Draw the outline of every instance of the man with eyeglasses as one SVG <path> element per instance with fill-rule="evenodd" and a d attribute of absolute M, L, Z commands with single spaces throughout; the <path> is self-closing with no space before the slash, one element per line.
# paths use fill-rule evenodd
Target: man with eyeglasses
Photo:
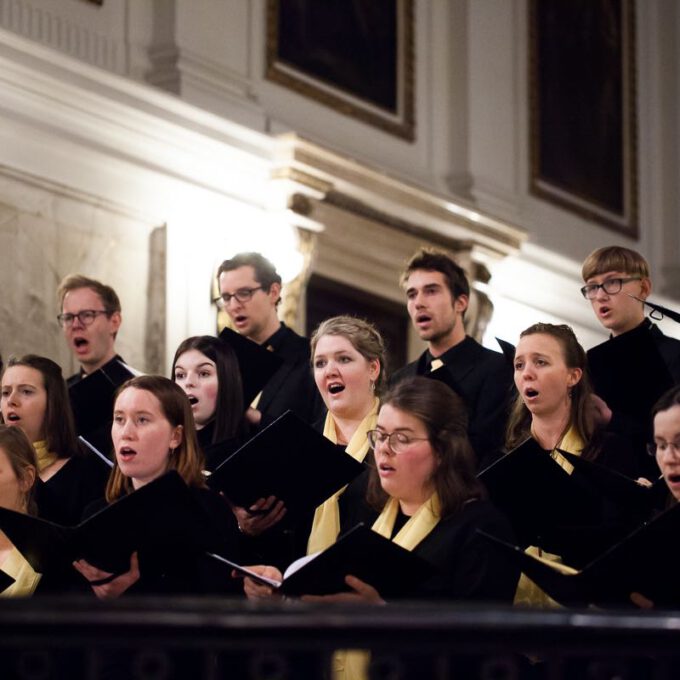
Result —
<path fill-rule="evenodd" d="M 277 310 L 281 297 L 281 279 L 272 263 L 259 253 L 247 252 L 238 254 L 222 263 L 218 270 L 218 280 L 220 295 L 216 302 L 227 312 L 237 332 L 272 351 L 282 359 L 284 363 L 269 381 L 246 414 L 252 424 L 264 426 L 290 409 L 306 422 L 312 424 L 319 421 L 324 412 L 324 407 L 313 379 L 310 363 L 310 346 L 308 340 L 300 336 L 278 319 Z"/>
<path fill-rule="evenodd" d="M 57 291 L 61 312 L 57 317 L 67 343 L 74 356 L 80 365 L 80 371 L 67 379 L 69 388 L 90 374 L 96 371 L 115 359 L 122 360 L 116 353 L 115 340 L 122 321 L 120 300 L 113 288 L 93 279 L 80 275 L 68 275 L 62 280 Z"/>
<path fill-rule="evenodd" d="M 608 246 L 596 250 L 587 257 L 582 266 L 582 276 L 585 284 L 581 289 L 582 296 L 589 301 L 598 320 L 611 334 L 609 340 L 587 352 L 596 395 L 593 401 L 593 413 L 599 423 L 630 438 L 635 448 L 639 450 L 643 464 L 647 462 L 643 450 L 650 434 L 649 409 L 656 399 L 671 385 L 680 383 L 680 341 L 667 336 L 645 316 L 644 300 L 651 294 L 652 286 L 648 263 L 640 253 L 624 247 Z M 626 381 L 622 387 L 614 382 L 621 375 Z M 609 366 L 613 362 L 618 364 L 617 377 Z M 621 353 L 629 355 L 618 359 Z"/>

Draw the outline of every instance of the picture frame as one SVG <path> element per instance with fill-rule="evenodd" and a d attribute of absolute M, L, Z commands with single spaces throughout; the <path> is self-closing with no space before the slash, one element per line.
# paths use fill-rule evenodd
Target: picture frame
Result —
<path fill-rule="evenodd" d="M 635 48 L 635 0 L 568 0 L 529 0 L 530 193 L 632 238 L 638 238 L 637 162 Z"/>
<path fill-rule="evenodd" d="M 408 141 L 415 140 L 414 90 L 414 0 L 358 0 L 354 2 L 343 0 L 267 0 L 266 79 L 341 113 Z"/>

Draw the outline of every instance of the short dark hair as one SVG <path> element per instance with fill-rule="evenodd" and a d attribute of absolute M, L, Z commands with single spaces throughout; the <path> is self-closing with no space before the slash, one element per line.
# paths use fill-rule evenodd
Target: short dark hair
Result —
<path fill-rule="evenodd" d="M 12 357 L 8 360 L 7 369 L 16 366 L 23 366 L 35 369 L 41 373 L 46 393 L 46 408 L 43 425 L 48 451 L 56 454 L 58 458 L 66 458 L 80 454 L 82 450 L 78 443 L 73 416 L 66 384 L 60 366 L 48 358 L 32 354 L 28 354 L 21 357 Z"/>
<path fill-rule="evenodd" d="M 234 270 L 244 266 L 250 266 L 254 269 L 256 281 L 262 286 L 264 290 L 269 291 L 272 284 L 276 283 L 281 284 L 282 280 L 275 267 L 269 260 L 259 253 L 255 252 L 244 252 L 236 255 L 229 259 L 223 261 L 218 270 L 217 277 L 219 278 L 222 273 Z"/>
<path fill-rule="evenodd" d="M 237 254 L 230 259 L 224 260 L 218 269 L 217 278 L 219 284 L 219 278 L 222 273 L 232 271 L 244 266 L 251 266 L 254 270 L 255 279 L 261 285 L 263 290 L 268 293 L 274 283 L 281 285 L 282 281 L 281 277 L 277 272 L 273 264 L 266 258 L 258 252 L 245 252 Z M 281 299 L 280 297 L 275 301 L 275 306 L 279 305 Z"/>
<path fill-rule="evenodd" d="M 101 298 L 104 307 L 108 314 L 116 312 L 121 312 L 121 306 L 119 298 L 117 294 L 113 288 L 94 279 L 78 274 L 68 274 L 61 282 L 57 290 L 57 297 L 61 309 L 66 294 L 71 291 L 83 288 L 89 288 Z"/>
<path fill-rule="evenodd" d="M 470 288 L 468 280 L 463 268 L 459 265 L 445 252 L 432 249 L 422 248 L 410 258 L 400 278 L 401 285 L 405 288 L 409 276 L 416 270 L 434 271 L 442 273 L 453 298 L 455 299 L 462 295 L 470 297 Z"/>
<path fill-rule="evenodd" d="M 434 471 L 432 481 L 440 502 L 442 518 L 455 515 L 469 499 L 482 497 L 483 493 L 481 485 L 475 476 L 475 458 L 467 433 L 468 415 L 463 400 L 446 385 L 438 380 L 422 377 L 412 377 L 401 381 L 385 395 L 381 402 L 381 407 L 388 405 L 405 412 L 420 420 L 426 428 L 430 444 L 439 463 Z M 378 473 L 374 465 L 371 469 L 369 481 L 368 501 L 376 509 L 382 509 L 388 497 L 380 485 Z"/>
<path fill-rule="evenodd" d="M 211 444 L 233 438 L 242 433 L 245 426 L 243 416 L 244 410 L 242 380 L 239 365 L 235 352 L 229 344 L 213 336 L 193 336 L 183 341 L 177 348 L 172 364 L 171 379 L 175 380 L 175 368 L 178 360 L 182 354 L 193 349 L 198 351 L 214 362 L 217 370 L 218 386 L 214 417 L 215 425 Z"/>
<path fill-rule="evenodd" d="M 659 398 L 652 408 L 651 413 L 652 421 L 658 413 L 668 410 L 677 405 L 680 405 L 680 385 L 671 388 Z"/>

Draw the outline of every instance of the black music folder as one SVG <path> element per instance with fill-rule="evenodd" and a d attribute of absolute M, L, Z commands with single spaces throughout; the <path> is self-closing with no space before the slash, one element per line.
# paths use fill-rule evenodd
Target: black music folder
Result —
<path fill-rule="evenodd" d="M 301 420 L 289 410 L 258 433 L 222 463 L 208 478 L 208 486 L 223 493 L 237 506 L 248 508 L 259 499 L 274 496 L 283 501 L 290 515 L 298 515 L 312 510 L 362 472 L 365 466 L 346 453 L 344 447 L 336 445 Z"/>
<path fill-rule="evenodd" d="M 496 337 L 496 340 L 507 362 L 512 366 L 514 366 L 514 360 L 516 348 L 513 344 L 503 339 Z"/>
<path fill-rule="evenodd" d="M 269 351 L 257 343 L 230 329 L 225 327 L 219 335 L 219 339 L 231 346 L 235 353 L 239 366 L 241 376 L 244 399 L 244 407 L 247 409 L 254 399 L 280 367 L 284 363 L 282 359 L 274 353 Z"/>
<path fill-rule="evenodd" d="M 435 567 L 427 561 L 368 528 L 362 524 L 358 524 L 340 537 L 332 546 L 321 552 L 297 560 L 287 569 L 281 582 L 266 578 L 216 555 L 211 555 L 244 575 L 280 590 L 283 594 L 292 596 L 333 594 L 350 590 L 344 580 L 346 575 L 352 575 L 374 587 L 383 598 L 409 595 L 417 586 L 435 573 Z"/>
<path fill-rule="evenodd" d="M 630 597 L 630 593 L 640 593 L 659 607 L 670 607 L 677 608 L 680 604 L 680 553 L 676 545 L 680 529 L 680 505 L 676 505 L 638 529 L 595 559 L 580 571 L 572 574 L 563 573 L 560 569 L 526 553 L 520 548 L 485 534 L 484 536 L 495 543 L 510 556 L 526 575 L 556 601 L 566 606 L 584 606 L 593 604 L 600 606 L 633 606 Z"/>
<path fill-rule="evenodd" d="M 589 373 L 593 383 L 594 390 L 607 404 L 611 410 L 634 417 L 639 420 L 647 420 L 651 409 L 660 396 L 673 386 L 673 379 L 659 351 L 652 335 L 645 324 L 638 328 L 610 339 L 587 351 Z"/>
<path fill-rule="evenodd" d="M 653 493 L 616 472 L 602 466 L 592 471 L 594 463 L 560 452 L 563 464 L 559 463 L 550 453 L 542 449 L 534 439 L 530 438 L 477 475 L 488 490 L 491 501 L 509 518 L 520 547 L 534 545 L 563 556 L 576 564 L 583 564 L 626 535 L 646 514 L 646 509 L 653 506 Z"/>
<path fill-rule="evenodd" d="M 11 584 L 15 582 L 15 579 L 0 569 L 0 593 L 7 589 Z"/>
<path fill-rule="evenodd" d="M 146 548 L 170 557 L 188 546 L 206 549 L 214 543 L 211 526 L 211 518 L 196 499 L 192 491 L 174 470 L 104 508 L 75 527 L 64 527 L 36 517 L 0 508 L 0 528 L 38 573 L 47 573 L 58 570 L 81 557 L 104 571 L 119 573 L 128 571 L 131 553 Z"/>
<path fill-rule="evenodd" d="M 661 509 L 668 496 L 668 489 L 662 477 L 657 478 L 651 487 L 645 486 L 613 469 L 599 464 L 595 461 L 588 461 L 579 456 L 558 449 L 562 455 L 566 458 L 583 477 L 591 481 L 609 497 L 627 508 L 631 513 L 639 516 L 643 519 L 647 519 L 655 509 Z"/>
<path fill-rule="evenodd" d="M 96 448 L 107 456 L 111 455 L 112 445 L 110 434 L 113 412 L 114 397 L 117 390 L 122 384 L 135 375 L 120 359 L 114 358 L 103 367 L 84 377 L 69 388 L 69 396 L 74 415 L 77 435 L 82 436 Z"/>

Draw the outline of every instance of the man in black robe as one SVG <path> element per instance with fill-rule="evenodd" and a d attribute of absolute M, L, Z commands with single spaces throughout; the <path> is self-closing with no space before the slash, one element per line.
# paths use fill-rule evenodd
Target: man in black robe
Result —
<path fill-rule="evenodd" d="M 407 308 L 413 324 L 420 337 L 427 342 L 428 348 L 419 358 L 395 373 L 391 381 L 392 385 L 405 377 L 443 371 L 439 375 L 465 402 L 469 414 L 468 434 L 477 458 L 477 469 L 482 469 L 495 460 L 502 450 L 512 388 L 512 368 L 503 355 L 485 348 L 465 333 L 464 315 L 469 303 L 470 287 L 463 269 L 445 253 L 423 249 L 417 252 L 411 259 L 402 275 L 402 282 L 407 298 Z"/>

